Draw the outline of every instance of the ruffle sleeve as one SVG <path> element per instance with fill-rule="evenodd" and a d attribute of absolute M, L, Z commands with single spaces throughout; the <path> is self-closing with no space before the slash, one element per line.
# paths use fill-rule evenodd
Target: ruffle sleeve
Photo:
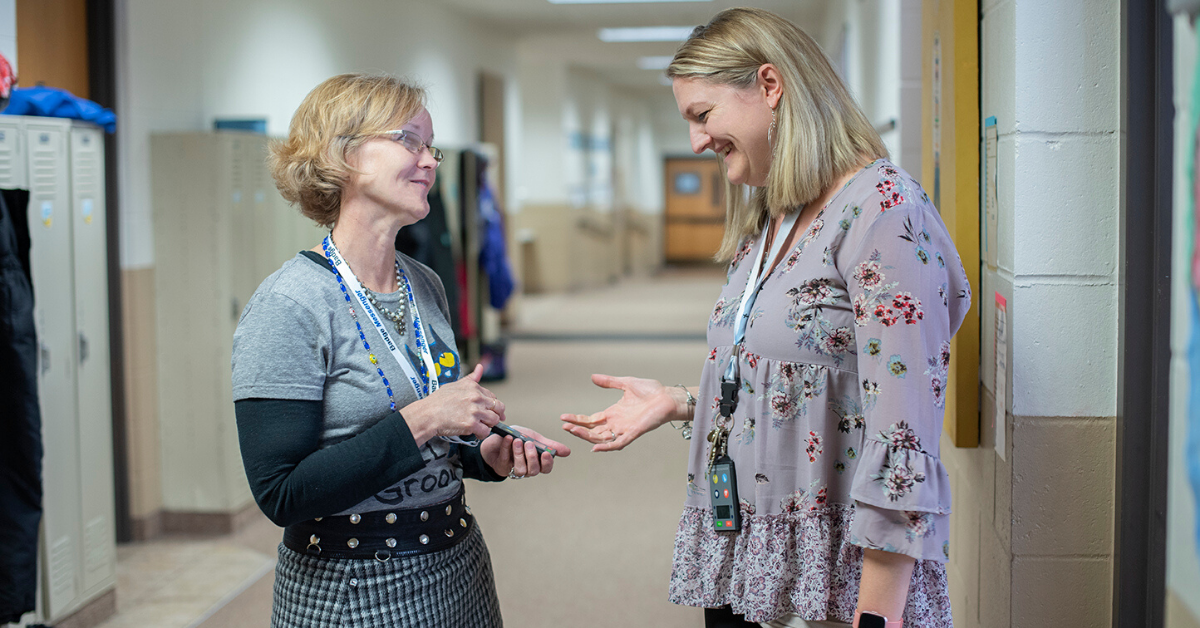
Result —
<path fill-rule="evenodd" d="M 919 559 L 946 561 L 951 498 L 948 475 L 939 458 L 938 445 L 945 411 L 946 385 L 950 361 L 950 339 L 963 320 L 970 303 L 970 290 L 956 250 L 939 216 L 915 182 L 887 167 L 880 170 L 881 203 L 863 205 L 859 219 L 849 228 L 838 264 L 852 303 L 858 359 L 859 391 L 865 422 L 863 442 L 850 490 L 858 510 L 851 528 L 852 544 L 909 555 Z"/>

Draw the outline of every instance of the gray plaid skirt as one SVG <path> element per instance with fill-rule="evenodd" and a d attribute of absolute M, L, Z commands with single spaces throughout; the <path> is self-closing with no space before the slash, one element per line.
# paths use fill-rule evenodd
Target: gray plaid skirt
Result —
<path fill-rule="evenodd" d="M 274 591 L 271 628 L 373 628 L 416 627 L 426 628 L 501 627 L 502 622 L 490 557 L 477 522 L 466 540 L 445 550 L 416 556 L 395 558 L 383 562 L 372 559 L 325 559 L 298 553 L 280 544 Z"/>

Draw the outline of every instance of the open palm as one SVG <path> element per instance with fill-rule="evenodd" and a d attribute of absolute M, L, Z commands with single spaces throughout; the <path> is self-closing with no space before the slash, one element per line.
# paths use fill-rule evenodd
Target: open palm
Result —
<path fill-rule="evenodd" d="M 599 412 L 590 415 L 562 414 L 563 429 L 594 444 L 593 451 L 599 452 L 620 450 L 642 435 L 673 419 L 686 419 L 686 396 L 681 409 L 681 403 L 672 389 L 655 380 L 630 377 L 618 377 L 596 374 L 591 376 L 593 383 L 600 387 L 620 390 L 624 393 L 618 402 Z"/>

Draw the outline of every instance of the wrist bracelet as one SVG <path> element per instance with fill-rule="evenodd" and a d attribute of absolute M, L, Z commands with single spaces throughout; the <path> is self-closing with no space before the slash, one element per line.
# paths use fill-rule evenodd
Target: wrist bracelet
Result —
<path fill-rule="evenodd" d="M 692 418 L 683 420 L 683 426 L 676 426 L 673 420 L 669 422 L 673 428 L 681 430 L 681 436 L 686 440 L 690 440 L 692 435 L 692 427 L 693 425 Z M 687 406 L 688 410 L 694 417 L 694 413 L 696 405 L 696 399 L 683 383 L 674 385 L 683 390 L 687 398 Z"/>

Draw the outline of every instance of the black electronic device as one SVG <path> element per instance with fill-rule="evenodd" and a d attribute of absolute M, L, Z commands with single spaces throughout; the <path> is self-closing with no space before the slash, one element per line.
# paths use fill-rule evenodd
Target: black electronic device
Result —
<path fill-rule="evenodd" d="M 713 515 L 714 528 L 718 531 L 740 531 L 740 505 L 737 490 L 737 484 L 733 460 L 727 456 L 721 456 L 712 465 L 709 472 L 709 486 Z"/>
<path fill-rule="evenodd" d="M 869 612 L 861 612 L 859 616 L 858 627 L 861 628 L 886 628 L 887 624 L 887 620 L 885 617 Z"/>
<path fill-rule="evenodd" d="M 512 427 L 502 422 L 499 422 L 491 427 L 491 432 L 503 436 L 511 436 L 515 439 L 533 443 L 539 453 L 548 453 L 552 456 L 556 456 L 556 451 L 552 448 L 530 437 L 525 435 Z"/>

